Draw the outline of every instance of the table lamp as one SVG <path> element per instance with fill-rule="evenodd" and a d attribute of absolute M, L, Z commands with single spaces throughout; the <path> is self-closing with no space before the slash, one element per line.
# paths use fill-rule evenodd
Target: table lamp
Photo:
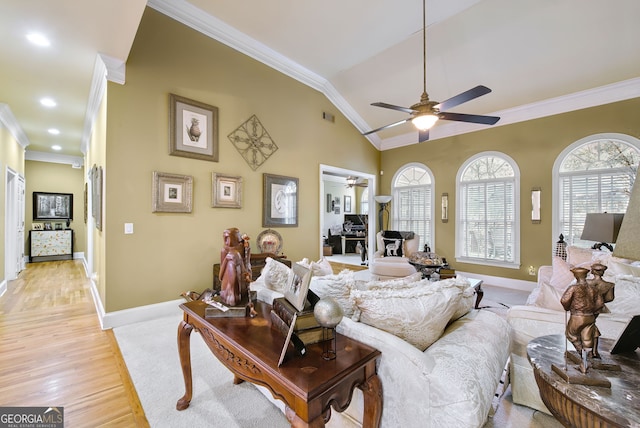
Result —
<path fill-rule="evenodd" d="M 600 250 L 603 246 L 613 252 L 613 246 L 610 244 L 616 242 L 624 214 L 614 213 L 587 213 L 584 228 L 581 237 L 582 240 L 593 241 L 597 241 L 591 248 Z"/>

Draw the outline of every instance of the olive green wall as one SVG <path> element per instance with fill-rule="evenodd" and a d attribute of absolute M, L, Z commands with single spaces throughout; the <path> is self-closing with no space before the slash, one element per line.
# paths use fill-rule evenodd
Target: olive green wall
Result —
<path fill-rule="evenodd" d="M 0 245 L 0 283 L 3 283 L 5 279 L 5 248 L 4 244 L 5 240 L 5 214 L 6 208 L 5 204 L 6 198 L 7 174 L 7 166 L 24 178 L 24 148 L 20 145 L 0 120 L 0 166 L 2 174 L 0 189 L 0 241 L 3 245 Z M 28 236 L 27 231 L 24 235 Z"/>
<path fill-rule="evenodd" d="M 52 163 L 26 160 L 25 165 L 26 184 L 25 207 L 25 230 L 31 230 L 33 221 L 33 192 L 73 193 L 73 219 L 70 226 L 74 231 L 74 239 L 73 246 L 74 253 L 85 252 L 86 242 L 86 225 L 84 221 L 84 168 L 73 168 L 67 164 Z M 30 254 L 28 234 L 26 236 L 25 254 Z"/>
<path fill-rule="evenodd" d="M 550 265 L 553 245 L 558 238 L 552 236 L 552 168 L 557 157 L 567 146 L 582 138 L 598 133 L 620 133 L 640 138 L 640 122 L 637 115 L 640 110 L 640 98 L 510 125 L 499 126 L 480 131 L 448 138 L 440 139 L 382 152 L 380 169 L 384 171 L 380 184 L 380 193 L 389 194 L 394 173 L 405 164 L 412 162 L 421 162 L 432 170 L 435 177 L 436 213 L 435 232 L 436 252 L 448 259 L 457 270 L 495 276 L 528 280 L 536 280 L 527 273 L 528 266 Z M 520 170 L 520 214 L 521 265 L 520 270 L 454 262 L 455 253 L 456 175 L 460 167 L 469 157 L 484 151 L 499 151 L 513 158 Z M 533 186 L 542 188 L 541 212 L 542 220 L 540 224 L 531 224 L 530 217 L 531 206 L 530 191 Z M 440 194 L 449 193 L 449 223 L 442 223 L 439 218 Z"/>
<path fill-rule="evenodd" d="M 337 110 L 324 95 L 147 7 L 127 63 L 125 85 L 108 83 L 105 176 L 105 252 L 106 312 L 176 299 L 184 290 L 201 290 L 212 285 L 212 265 L 219 262 L 223 230 L 234 226 L 254 239 L 262 230 L 262 202 L 263 172 L 299 178 L 299 212 L 298 227 L 277 229 L 284 241 L 284 253 L 292 260 L 320 258 L 319 164 L 326 164 L 375 174 L 378 170 L 380 154 Z M 171 93 L 219 107 L 219 163 L 169 155 L 169 97 Z M 193 212 L 189 214 L 151 213 L 152 171 L 189 175 L 194 179 Z M 227 136 L 255 113 L 279 148 L 256 172 L 250 168 L 229 140 Z M 211 208 L 211 172 L 241 176 L 244 180 L 242 209 Z M 134 223 L 134 235 L 123 234 L 124 223 Z M 335 124 L 322 119 L 322 112 L 335 114 Z M 251 251 L 258 252 L 254 242 Z"/>

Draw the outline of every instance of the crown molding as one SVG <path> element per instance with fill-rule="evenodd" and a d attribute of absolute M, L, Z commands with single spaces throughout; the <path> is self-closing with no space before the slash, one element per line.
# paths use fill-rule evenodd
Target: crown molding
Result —
<path fill-rule="evenodd" d="M 640 78 L 635 78 L 563 96 L 545 100 L 491 113 L 488 115 L 499 116 L 500 120 L 494 127 L 507 125 L 536 119 L 578 110 L 640 97 Z M 434 128 L 430 132 L 430 141 L 490 128 L 482 125 L 458 122 L 452 122 Z M 380 143 L 381 151 L 397 148 L 417 143 L 417 131 L 385 139 Z"/>
<path fill-rule="evenodd" d="M 83 157 L 44 152 L 25 150 L 25 160 L 47 162 L 51 163 L 68 164 L 75 168 L 79 168 L 83 167 L 84 163 Z"/>
<path fill-rule="evenodd" d="M 9 131 L 13 137 L 23 149 L 27 147 L 30 143 L 30 142 L 24 131 L 16 119 L 11 110 L 8 104 L 0 103 L 0 124 L 4 125 Z"/>

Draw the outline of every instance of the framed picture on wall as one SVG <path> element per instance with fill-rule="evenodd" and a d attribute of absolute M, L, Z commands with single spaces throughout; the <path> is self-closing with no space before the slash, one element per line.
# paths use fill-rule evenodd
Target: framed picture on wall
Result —
<path fill-rule="evenodd" d="M 243 181 L 241 177 L 237 176 L 231 176 L 215 173 L 212 173 L 212 207 L 231 208 L 241 208 L 242 200 L 242 187 Z"/>
<path fill-rule="evenodd" d="M 351 211 L 351 196 L 346 196 L 345 194 L 344 199 L 344 212 L 346 213 L 350 213 Z"/>
<path fill-rule="evenodd" d="M 189 176 L 166 173 L 153 171 L 152 196 L 152 212 L 183 213 L 188 213 L 192 212 L 192 199 L 193 177 Z"/>
<path fill-rule="evenodd" d="M 69 193 L 59 193 L 37 192 L 33 192 L 33 220 L 46 220 L 73 219 L 73 194 Z"/>
<path fill-rule="evenodd" d="M 170 94 L 170 155 L 192 158 L 217 162 L 219 149 L 218 142 L 218 108 L 210 105 L 173 94 Z"/>
<path fill-rule="evenodd" d="M 263 227 L 298 227 L 298 179 L 296 178 L 269 174 L 264 173 L 263 176 Z"/>

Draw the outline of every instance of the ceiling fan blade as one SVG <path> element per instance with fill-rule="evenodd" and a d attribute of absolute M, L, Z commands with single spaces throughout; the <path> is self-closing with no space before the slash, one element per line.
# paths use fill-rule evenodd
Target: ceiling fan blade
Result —
<path fill-rule="evenodd" d="M 469 101 L 491 92 L 491 89 L 482 85 L 480 85 L 466 91 L 446 100 L 435 106 L 437 108 L 441 111 L 450 109 L 461 104 Z"/>
<path fill-rule="evenodd" d="M 386 103 L 380 102 L 375 102 L 377 103 L 373 103 L 370 105 L 374 106 L 391 109 L 404 112 L 411 114 L 415 112 L 413 109 L 405 107 L 398 106 Z"/>
<path fill-rule="evenodd" d="M 392 127 L 405 123 L 411 120 L 411 118 L 409 118 L 393 123 L 389 124 L 373 130 L 364 133 L 361 135 L 367 135 Z"/>
<path fill-rule="evenodd" d="M 442 112 L 438 115 L 441 119 L 455 121 L 475 123 L 479 124 L 492 125 L 499 121 L 500 117 L 492 116 L 475 115 L 469 114 L 446 112 Z"/>
<path fill-rule="evenodd" d="M 419 133 L 419 143 L 425 142 L 425 141 L 429 140 L 429 130 L 423 130 L 425 131 L 420 130 Z"/>

